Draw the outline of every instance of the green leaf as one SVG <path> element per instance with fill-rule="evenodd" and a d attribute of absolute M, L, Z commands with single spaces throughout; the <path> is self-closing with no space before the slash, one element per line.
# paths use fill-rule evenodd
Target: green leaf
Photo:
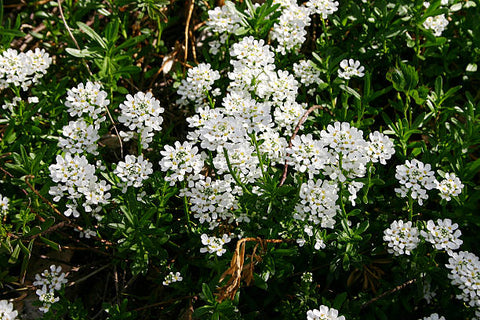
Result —
<path fill-rule="evenodd" d="M 346 92 L 350 95 L 354 96 L 356 99 L 361 100 L 361 98 L 360 94 L 353 89 L 345 85 L 341 84 L 340 87 L 342 90 Z"/>
<path fill-rule="evenodd" d="M 46 244 L 56 251 L 60 251 L 60 245 L 57 243 L 42 236 L 38 237 Z"/>
<path fill-rule="evenodd" d="M 108 48 L 107 47 L 105 40 L 99 35 L 91 28 L 84 23 L 82 22 L 77 22 L 78 27 L 89 37 L 96 42 L 104 49 Z"/>
<path fill-rule="evenodd" d="M 66 52 L 75 57 L 79 58 L 83 58 L 88 57 L 88 58 L 92 57 L 95 52 L 96 51 L 91 51 L 88 49 L 81 49 L 81 50 L 73 48 L 65 48 Z"/>
<path fill-rule="evenodd" d="M 339 310 L 345 301 L 347 297 L 347 293 L 345 292 L 343 292 L 335 297 L 335 299 L 333 303 L 333 308 Z"/>
<path fill-rule="evenodd" d="M 212 303 L 215 302 L 215 299 L 213 294 L 210 289 L 210 288 L 207 283 L 202 283 L 202 292 L 203 298 L 207 301 Z"/>

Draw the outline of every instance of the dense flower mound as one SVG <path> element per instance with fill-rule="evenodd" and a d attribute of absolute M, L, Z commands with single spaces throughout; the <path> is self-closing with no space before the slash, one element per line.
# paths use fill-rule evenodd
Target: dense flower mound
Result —
<path fill-rule="evenodd" d="M 85 152 L 95 155 L 98 155 L 97 146 L 98 148 L 97 141 L 101 138 L 98 134 L 99 125 L 88 125 L 84 119 L 80 119 L 76 121 L 70 121 L 68 125 L 64 126 L 62 132 L 64 137 L 59 138 L 58 146 L 64 151 L 73 154 L 81 154 Z"/>
<path fill-rule="evenodd" d="M 102 123 L 105 119 L 106 108 L 110 104 L 110 100 L 107 99 L 107 92 L 102 89 L 100 84 L 88 81 L 86 84 L 80 83 L 78 86 L 68 90 L 65 104 L 71 117 L 84 117 L 93 119 L 97 123 Z"/>
<path fill-rule="evenodd" d="M 406 160 L 406 164 L 397 166 L 395 178 L 396 177 L 402 186 L 400 188 L 396 188 L 395 191 L 402 197 L 409 195 L 414 199 L 416 199 L 421 206 L 424 200 L 428 199 L 427 189 L 428 191 L 436 187 L 436 181 L 430 164 L 424 164 L 423 162 L 413 159 L 412 161 Z"/>
<path fill-rule="evenodd" d="M 149 175 L 153 173 L 152 164 L 141 155 L 137 157 L 133 155 L 128 155 L 125 157 L 125 161 L 120 161 L 114 171 L 114 172 L 121 180 L 124 187 L 123 191 L 125 192 L 127 187 L 132 186 L 138 188 L 142 186 L 144 180 L 148 179 Z"/>
<path fill-rule="evenodd" d="M 460 252 L 451 252 L 450 257 L 446 266 L 450 271 L 448 276 L 452 284 L 458 287 L 462 291 L 456 297 L 472 307 L 480 308 L 480 294 L 479 290 L 480 286 L 480 259 L 475 254 L 464 251 Z"/>
<path fill-rule="evenodd" d="M 412 250 L 415 249 L 420 241 L 418 228 L 412 226 L 412 222 L 410 221 L 405 222 L 401 220 L 397 220 L 392 223 L 389 228 L 384 231 L 384 235 L 383 240 L 387 242 L 388 246 L 388 252 L 397 256 L 405 254 L 406 255 L 410 255 Z"/>
<path fill-rule="evenodd" d="M 438 250 L 445 250 L 449 252 L 458 249 L 463 242 L 460 238 L 461 232 L 458 228 L 458 224 L 454 223 L 453 225 L 451 219 L 443 219 L 445 220 L 438 219 L 436 224 L 431 219 L 427 223 L 427 231 L 421 231 L 421 235 L 429 242 Z"/>
<path fill-rule="evenodd" d="M 17 87 L 21 87 L 24 92 L 31 86 L 37 83 L 46 73 L 52 62 L 52 60 L 48 53 L 43 49 L 36 48 L 34 52 L 30 50 L 25 53 L 10 49 L 4 50 L 0 56 L 0 91 L 12 85 Z"/>

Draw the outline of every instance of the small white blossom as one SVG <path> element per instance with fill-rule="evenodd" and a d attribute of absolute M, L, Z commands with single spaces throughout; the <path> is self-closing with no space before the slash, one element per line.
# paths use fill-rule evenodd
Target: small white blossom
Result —
<path fill-rule="evenodd" d="M 34 52 L 30 50 L 25 53 L 17 51 L 13 49 L 8 49 L 0 54 L 0 92 L 11 84 L 17 87 L 21 87 L 24 92 L 32 85 L 38 83 L 41 78 L 46 74 L 47 70 L 53 61 L 47 52 L 43 49 L 36 48 Z"/>
<path fill-rule="evenodd" d="M 9 200 L 8 198 L 3 196 L 0 193 L 0 219 L 3 215 L 4 217 L 7 213 L 9 208 Z"/>
<path fill-rule="evenodd" d="M 419 204 L 422 205 L 424 200 L 428 199 L 427 190 L 433 189 L 436 185 L 436 181 L 432 170 L 430 164 L 425 164 L 415 159 L 411 160 L 413 161 L 406 160 L 405 165 L 398 165 L 396 168 L 396 174 L 395 176 L 402 186 L 400 189 L 396 187 L 395 191 L 402 197 L 406 197 L 409 192 L 413 199 L 417 199 Z"/>
<path fill-rule="evenodd" d="M 138 188 L 142 186 L 144 180 L 148 179 L 149 175 L 153 173 L 153 165 L 141 155 L 137 157 L 133 155 L 127 155 L 125 158 L 125 162 L 120 161 L 114 171 L 115 174 L 125 183 L 125 187 L 134 186 L 132 187 Z"/>
<path fill-rule="evenodd" d="M 146 93 L 138 92 L 133 96 L 129 94 L 126 99 L 119 107 L 121 110 L 121 114 L 118 118 L 118 121 L 122 123 L 131 130 L 137 129 L 138 132 L 145 128 L 150 128 L 146 131 L 160 131 L 163 120 L 161 114 L 165 111 L 160 105 L 160 101 L 153 97 L 151 92 Z"/>
<path fill-rule="evenodd" d="M 422 318 L 424 319 L 418 319 L 421 320 L 446 320 L 445 317 L 441 316 L 440 316 L 436 313 L 434 313 L 427 317 Z"/>
<path fill-rule="evenodd" d="M 324 305 L 320 305 L 319 309 L 308 310 L 306 316 L 307 314 L 307 320 L 345 320 L 345 316 L 338 316 L 338 310 L 334 309 L 335 308 L 330 308 Z"/>
<path fill-rule="evenodd" d="M 423 24 L 423 26 L 427 29 L 431 29 L 433 32 L 435 36 L 439 37 L 446 28 L 448 24 L 449 23 L 444 14 L 440 14 L 442 15 L 435 16 L 431 16 L 427 17 L 427 18 Z"/>
<path fill-rule="evenodd" d="M 311 0 L 307 2 L 307 7 L 310 8 L 312 13 L 316 13 L 320 15 L 321 15 L 322 19 L 327 19 L 328 15 L 332 14 L 338 10 L 339 1 L 325 0 Z"/>
<path fill-rule="evenodd" d="M 213 236 L 212 237 L 208 237 L 208 235 L 202 233 L 201 238 L 202 244 L 206 246 L 207 247 L 201 248 L 200 247 L 200 252 L 203 253 L 214 253 L 218 256 L 222 256 L 226 251 L 223 247 L 224 244 L 229 243 L 231 239 L 230 238 L 227 234 L 223 234 L 222 238 L 218 238 Z"/>
<path fill-rule="evenodd" d="M 181 282 L 183 279 L 180 272 L 170 272 L 165 278 L 163 282 L 164 287 L 165 286 L 169 286 L 172 283 L 177 282 Z"/>
<path fill-rule="evenodd" d="M 427 222 L 427 228 L 428 232 L 422 230 L 420 234 L 438 250 L 445 250 L 449 251 L 458 249 L 463 242 L 459 237 L 461 236 L 461 232 L 458 228 L 458 224 L 454 223 L 453 225 L 450 219 L 443 219 L 445 220 L 438 219 L 436 225 L 432 219 Z"/>
<path fill-rule="evenodd" d="M 197 66 L 189 69 L 187 73 L 187 78 L 182 80 L 177 92 L 177 94 L 181 96 L 177 102 L 181 105 L 186 105 L 191 102 L 200 106 L 204 104 L 204 101 L 207 97 L 207 93 L 212 92 L 214 82 L 220 78 L 220 73 L 217 71 L 212 69 L 210 64 L 202 63 Z"/>
<path fill-rule="evenodd" d="M 457 196 L 461 193 L 464 186 L 461 182 L 459 178 L 453 173 L 446 173 L 445 176 L 444 180 L 440 181 L 441 182 L 436 181 L 436 189 L 439 190 L 441 198 L 447 200 L 445 201 L 450 201 L 452 196 Z"/>
<path fill-rule="evenodd" d="M 99 123 L 105 120 L 105 116 L 99 116 L 105 113 L 110 102 L 107 98 L 107 92 L 102 90 L 99 83 L 86 82 L 85 86 L 82 82 L 76 87 L 68 90 L 65 105 L 68 109 L 70 116 L 74 117 L 78 116 L 79 117 L 85 116 L 89 117 L 95 121 L 95 123 Z"/>
<path fill-rule="evenodd" d="M 454 252 L 450 252 L 450 257 L 446 267 L 451 270 L 448 276 L 452 284 L 458 287 L 462 292 L 456 296 L 456 298 L 462 300 L 471 307 L 480 308 L 480 260 L 475 254 L 464 251 L 458 253 Z"/>
<path fill-rule="evenodd" d="M 410 255 L 411 251 L 417 247 L 419 242 L 420 242 L 418 229 L 412 226 L 412 221 L 405 222 L 398 220 L 392 223 L 389 228 L 384 231 L 384 235 L 383 240 L 387 242 L 388 246 L 388 252 L 397 256 L 405 254 L 406 255 Z"/>
<path fill-rule="evenodd" d="M 98 148 L 97 142 L 100 138 L 97 131 L 98 127 L 97 125 L 88 125 L 84 119 L 80 119 L 76 121 L 70 121 L 69 124 L 63 127 L 62 133 L 64 137 L 59 137 L 58 145 L 63 151 L 68 152 L 72 154 L 81 154 L 85 152 L 95 155 L 98 155 L 97 146 Z"/>
<path fill-rule="evenodd" d="M 395 152 L 394 145 L 390 138 L 383 134 L 377 131 L 369 134 L 369 140 L 370 140 L 367 144 L 366 148 L 367 154 L 373 163 L 379 162 L 384 165 L 386 164 L 386 160 L 389 160 Z"/>
<path fill-rule="evenodd" d="M 340 68 L 342 69 L 338 69 L 338 73 L 339 77 L 347 80 L 354 76 L 359 77 L 363 77 L 364 75 L 363 70 L 364 72 L 364 67 L 360 65 L 360 61 L 352 59 L 345 59 L 340 62 Z"/>
<path fill-rule="evenodd" d="M 8 302 L 7 300 L 0 300 L 0 319 L 5 320 L 16 320 L 19 312 L 13 309 L 13 304 Z"/>
<path fill-rule="evenodd" d="M 203 154 L 198 154 L 198 147 L 193 146 L 193 144 L 187 141 L 183 142 L 182 145 L 179 141 L 175 141 L 174 147 L 166 145 L 164 151 L 160 151 L 162 158 L 159 163 L 162 171 L 168 171 L 171 173 L 165 177 L 165 181 L 170 181 L 170 185 L 174 185 L 178 181 L 183 181 L 186 174 L 196 175 L 200 173 L 204 166 Z"/>

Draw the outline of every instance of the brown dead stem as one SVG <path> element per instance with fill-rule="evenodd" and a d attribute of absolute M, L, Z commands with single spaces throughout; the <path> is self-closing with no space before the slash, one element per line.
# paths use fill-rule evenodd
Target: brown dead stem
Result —
<path fill-rule="evenodd" d="M 254 277 L 253 273 L 255 264 L 262 261 L 261 254 L 257 254 L 257 249 L 261 246 L 261 253 L 265 253 L 266 249 L 267 243 L 281 243 L 289 240 L 275 239 L 264 239 L 251 237 L 249 238 L 243 238 L 237 242 L 236 248 L 229 267 L 221 276 L 219 282 L 220 284 L 228 275 L 230 277 L 225 285 L 218 288 L 216 293 L 217 299 L 220 302 L 226 299 L 233 300 L 240 286 L 243 279 L 248 287 L 254 281 Z M 257 242 L 251 254 L 245 257 L 245 247 L 247 242 Z M 245 263 L 247 259 L 249 259 L 249 263 Z"/>

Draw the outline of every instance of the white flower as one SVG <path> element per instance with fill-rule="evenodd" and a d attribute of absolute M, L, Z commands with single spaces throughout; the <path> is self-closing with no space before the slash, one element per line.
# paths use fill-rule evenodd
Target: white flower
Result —
<path fill-rule="evenodd" d="M 337 185 L 326 181 L 319 180 L 316 181 L 312 180 L 308 180 L 307 183 L 303 183 L 300 188 L 300 201 L 295 208 L 296 212 L 293 217 L 298 220 L 311 222 L 316 225 L 320 224 L 321 228 L 333 228 L 335 223 L 334 218 L 340 209 L 336 202 L 338 195 Z"/>
<path fill-rule="evenodd" d="M 0 91 L 6 88 L 11 84 L 17 87 L 21 87 L 24 92 L 32 85 L 38 82 L 46 73 L 52 62 L 52 60 L 47 52 L 43 49 L 36 48 L 35 51 L 19 52 L 13 49 L 8 49 L 0 54 Z"/>
<path fill-rule="evenodd" d="M 296 79 L 300 79 L 300 83 L 307 87 L 313 84 L 313 86 L 308 92 L 309 94 L 313 94 L 317 86 L 323 82 L 320 77 L 320 71 L 314 67 L 313 61 L 308 60 L 302 60 L 297 63 L 293 63 L 293 68 Z"/>
<path fill-rule="evenodd" d="M 283 9 L 280 17 L 279 18 L 279 22 L 274 25 L 270 35 L 272 39 L 278 42 L 276 49 L 276 51 L 284 55 L 288 52 L 299 52 L 300 48 L 306 40 L 307 31 L 304 29 L 309 26 L 311 20 L 309 16 L 310 12 L 309 9 L 303 6 L 299 6 L 291 1 L 290 4 Z"/>
<path fill-rule="evenodd" d="M 213 237 L 209 237 L 205 234 L 202 234 L 201 237 L 202 244 L 206 246 L 206 247 L 200 249 L 201 254 L 202 253 L 214 253 L 218 256 L 222 256 L 226 251 L 227 250 L 223 248 L 223 245 L 227 243 L 231 240 L 229 236 L 227 234 L 223 234 L 222 238 Z"/>
<path fill-rule="evenodd" d="M 306 4 L 308 8 L 310 8 L 312 13 L 316 13 L 320 15 L 321 15 L 322 19 L 327 19 L 328 15 L 329 15 L 337 11 L 338 9 L 339 2 L 338 1 L 326 0 L 310 0 Z"/>
<path fill-rule="evenodd" d="M 445 201 L 449 201 L 451 200 L 451 196 L 457 196 L 461 193 L 464 186 L 461 182 L 459 178 L 453 173 L 446 173 L 445 176 L 444 180 L 440 181 L 441 182 L 436 181 L 436 187 L 440 192 L 440 194 L 441 198 L 447 200 Z"/>
<path fill-rule="evenodd" d="M 405 165 L 398 165 L 396 168 L 396 174 L 395 176 L 403 188 L 396 188 L 395 192 L 399 193 L 401 197 L 405 197 L 409 192 L 413 199 L 417 199 L 419 204 L 422 205 L 424 200 L 428 199 L 427 190 L 433 189 L 436 185 L 436 181 L 432 170 L 430 164 L 425 164 L 415 159 L 410 162 L 407 159 Z"/>
<path fill-rule="evenodd" d="M 334 309 L 335 308 L 330 308 L 324 305 L 320 305 L 319 309 L 308 310 L 306 316 L 307 314 L 307 320 L 345 320 L 345 316 L 338 316 L 338 310 Z"/>
<path fill-rule="evenodd" d="M 206 23 L 207 28 L 214 32 L 223 33 L 233 33 L 240 27 L 241 19 L 236 10 L 232 10 L 230 5 L 224 5 L 211 10 L 209 10 L 208 13 L 209 18 Z"/>
<path fill-rule="evenodd" d="M 398 220 L 392 223 L 389 228 L 384 231 L 384 235 L 383 240 L 387 242 L 388 246 L 388 252 L 397 256 L 405 254 L 406 255 L 410 255 L 411 251 L 417 247 L 419 242 L 420 242 L 418 229 L 416 227 L 412 227 L 412 221 L 405 222 Z"/>
<path fill-rule="evenodd" d="M 122 123 L 131 130 L 137 129 L 138 132 L 145 128 L 149 128 L 149 131 L 160 131 L 163 120 L 161 114 L 165 111 L 160 105 L 160 101 L 153 97 L 151 92 L 146 93 L 138 92 L 133 96 L 129 94 L 126 99 L 119 107 L 121 110 L 121 114 L 118 118 L 118 121 Z"/>
<path fill-rule="evenodd" d="M 432 243 L 437 250 L 444 250 L 449 251 L 458 249 L 463 242 L 459 237 L 461 236 L 461 232 L 458 228 L 458 224 L 452 224 L 452 221 L 449 219 L 443 219 L 445 220 L 438 219 L 436 225 L 432 219 L 427 222 L 427 227 L 428 233 L 422 230 L 421 234 L 428 242 Z"/>
<path fill-rule="evenodd" d="M 115 174 L 124 182 L 126 187 L 132 186 L 138 188 L 142 186 L 144 180 L 148 179 L 149 175 L 153 173 L 152 164 L 148 160 L 144 160 L 143 155 L 137 157 L 133 155 L 127 155 L 125 158 L 125 162 L 120 161 L 114 171 Z"/>
<path fill-rule="evenodd" d="M 325 249 L 326 247 L 326 245 L 322 239 L 317 239 L 314 246 L 314 249 L 317 250 Z"/>
<path fill-rule="evenodd" d="M 462 300 L 472 307 L 480 308 L 480 299 L 479 295 L 480 291 L 480 260 L 475 254 L 468 252 L 462 251 L 458 253 L 454 252 L 449 252 L 450 256 L 448 264 L 445 265 L 450 271 L 449 278 L 451 279 L 451 283 L 456 286 L 461 290 L 461 293 L 456 296 L 456 298 Z"/>
<path fill-rule="evenodd" d="M 57 185 L 51 187 L 48 193 L 54 196 L 53 201 L 58 202 L 65 196 L 74 202 L 66 206 L 70 209 L 64 212 L 67 217 L 73 213 L 74 218 L 81 216 L 77 209 L 77 200 L 84 197 L 85 201 L 82 204 L 86 212 L 98 212 L 101 208 L 99 205 L 108 203 L 110 196 L 107 192 L 111 187 L 104 181 L 98 182 L 98 178 L 95 174 L 95 166 L 89 164 L 85 156 L 73 156 L 67 152 L 64 157 L 57 155 L 56 159 L 57 163 L 49 166 L 50 176 Z M 94 205 L 95 209 L 90 206 Z"/>
<path fill-rule="evenodd" d="M 6 215 L 9 208 L 9 200 L 8 198 L 3 196 L 0 193 L 0 217 Z"/>
<path fill-rule="evenodd" d="M 389 160 L 395 152 L 394 145 L 390 138 L 383 134 L 377 131 L 369 134 L 369 142 L 367 142 L 366 151 L 371 161 L 375 163 L 379 162 L 384 165 L 386 164 L 386 160 Z"/>
<path fill-rule="evenodd" d="M 171 272 L 164 278 L 163 285 L 167 286 L 171 284 L 172 283 L 177 282 L 181 282 L 183 279 L 180 272 L 175 272 L 177 273 Z"/>
<path fill-rule="evenodd" d="M 422 318 L 424 319 L 418 319 L 421 320 L 446 320 L 445 317 L 441 316 L 440 316 L 436 313 L 434 313 L 427 317 Z"/>
<path fill-rule="evenodd" d="M 364 67 L 360 65 L 360 61 L 351 59 L 345 59 L 341 61 L 340 65 L 341 69 L 338 69 L 338 73 L 339 77 L 347 80 L 354 76 L 359 77 L 363 77 L 364 75 L 363 70 L 364 72 Z"/>
<path fill-rule="evenodd" d="M 64 137 L 59 137 L 58 145 L 63 151 L 68 152 L 74 154 L 81 154 L 85 152 L 95 155 L 98 155 L 97 146 L 97 142 L 100 138 L 97 130 L 99 125 L 88 125 L 85 120 L 81 119 L 75 121 L 70 121 L 68 125 L 64 126 L 62 132 Z"/>
<path fill-rule="evenodd" d="M 187 78 L 182 80 L 181 84 L 176 93 L 182 97 L 176 102 L 182 105 L 186 105 L 191 102 L 195 103 L 197 105 L 203 105 L 204 101 L 207 97 L 207 93 L 212 91 L 214 82 L 220 78 L 220 73 L 217 71 L 212 69 L 210 64 L 202 63 L 197 66 L 189 69 L 187 73 Z"/>
<path fill-rule="evenodd" d="M 436 37 L 441 36 L 442 33 L 446 28 L 448 24 L 449 23 L 444 14 L 440 14 L 442 15 L 428 17 L 423 24 L 423 26 L 427 29 L 431 29 Z"/>
<path fill-rule="evenodd" d="M 7 300 L 0 300 L 0 319 L 5 320 L 15 320 L 17 319 L 18 311 L 14 310 L 13 308 L 13 304 L 8 302 Z"/>
<path fill-rule="evenodd" d="M 164 147 L 166 151 L 160 151 L 162 158 L 159 163 L 162 171 L 168 171 L 171 173 L 165 177 L 165 181 L 170 181 L 170 185 L 174 185 L 176 181 L 183 181 L 186 174 L 196 175 L 200 173 L 204 166 L 203 154 L 198 154 L 198 148 L 193 146 L 193 144 L 185 140 L 182 145 L 179 141 L 175 141 L 174 147 L 167 145 Z"/>
<path fill-rule="evenodd" d="M 86 84 L 80 83 L 78 86 L 67 91 L 67 96 L 65 104 L 68 109 L 70 116 L 74 117 L 78 116 L 79 117 L 85 116 L 89 117 L 95 121 L 95 123 L 100 123 L 105 119 L 105 115 L 100 117 L 100 114 L 105 113 L 110 102 L 107 98 L 108 95 L 106 91 L 101 90 L 101 85 L 98 83 L 87 82 Z"/>
<path fill-rule="evenodd" d="M 233 218 L 232 211 L 238 208 L 238 199 L 232 194 L 233 190 L 231 186 L 231 182 L 223 179 L 216 180 L 212 180 L 211 177 L 204 177 L 200 178 L 196 181 L 189 179 L 188 183 L 188 187 L 180 191 L 180 196 L 186 196 L 191 204 L 190 210 L 194 213 L 194 217 L 198 219 L 200 223 L 209 223 L 211 228 L 215 227 L 218 223 L 216 219 L 229 220 Z"/>
<path fill-rule="evenodd" d="M 55 297 L 55 291 L 59 290 L 68 282 L 65 277 L 65 273 L 61 273 L 61 267 L 59 266 L 51 265 L 49 269 L 44 270 L 41 274 L 35 274 L 35 280 L 32 285 L 42 288 L 36 290 L 36 293 L 39 297 L 39 299 L 43 304 L 39 311 L 48 312 L 50 305 L 59 301 L 59 297 Z"/>

